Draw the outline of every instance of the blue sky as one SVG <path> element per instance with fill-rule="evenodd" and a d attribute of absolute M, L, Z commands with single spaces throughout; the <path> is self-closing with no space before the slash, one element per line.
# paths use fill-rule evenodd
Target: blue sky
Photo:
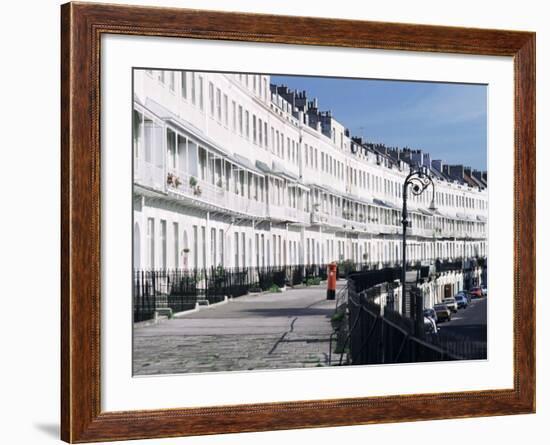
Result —
<path fill-rule="evenodd" d="M 355 79 L 345 79 L 293 76 L 271 76 L 271 83 L 288 85 L 291 89 L 306 90 L 308 98 L 317 97 L 322 111 L 331 109 L 334 117 L 349 129 L 353 135 L 363 136 L 367 141 L 384 143 L 390 146 L 408 147 L 425 151 L 431 153 L 433 159 L 441 159 L 450 164 L 463 164 L 478 169 L 486 170 L 487 122 L 486 85 Z"/>

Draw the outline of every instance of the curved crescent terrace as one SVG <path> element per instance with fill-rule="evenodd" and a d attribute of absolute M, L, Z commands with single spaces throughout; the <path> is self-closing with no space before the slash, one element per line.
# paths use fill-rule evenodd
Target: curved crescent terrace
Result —
<path fill-rule="evenodd" d="M 307 93 L 272 83 L 269 75 L 135 69 L 133 75 L 133 183 L 134 321 L 141 322 L 164 313 L 173 314 L 253 292 L 272 291 L 308 284 L 315 286 L 326 279 L 326 264 L 336 262 L 341 277 L 352 271 L 402 267 L 402 222 L 403 182 L 412 168 L 422 168 L 434 182 L 434 193 L 408 196 L 407 258 L 409 267 L 428 268 L 430 278 L 421 281 L 425 307 L 431 307 L 461 290 L 486 283 L 487 223 L 488 208 L 487 173 L 460 165 L 449 165 L 421 150 L 386 146 L 356 137 L 329 111 L 322 111 L 320 99 L 307 97 Z M 156 294 L 153 306 L 143 301 L 152 293 Z M 394 298 L 399 299 L 399 289 L 396 285 Z"/>

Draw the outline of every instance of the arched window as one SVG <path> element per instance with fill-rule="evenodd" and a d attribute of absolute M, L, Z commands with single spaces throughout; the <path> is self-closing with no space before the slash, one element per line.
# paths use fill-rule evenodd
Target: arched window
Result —
<path fill-rule="evenodd" d="M 141 241 L 140 230 L 139 226 L 137 222 L 135 222 L 134 225 L 133 241 L 134 247 L 134 253 L 133 258 L 134 256 L 133 266 L 135 270 L 140 269 L 141 265 Z"/>

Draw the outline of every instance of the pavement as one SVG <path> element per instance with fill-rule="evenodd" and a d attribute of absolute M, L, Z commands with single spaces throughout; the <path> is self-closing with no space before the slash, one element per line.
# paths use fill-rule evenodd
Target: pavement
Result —
<path fill-rule="evenodd" d="M 334 313 L 335 301 L 326 301 L 326 284 L 322 285 L 292 289 L 279 293 L 252 294 L 236 298 L 225 304 L 204 308 L 197 312 L 187 314 L 182 317 L 163 321 L 155 325 L 134 327 L 133 361 L 134 375 L 170 374 L 265 369 L 329 366 L 330 337 L 333 331 L 330 320 Z M 346 285 L 343 280 L 337 283 L 337 291 Z"/>
<path fill-rule="evenodd" d="M 457 313 L 452 314 L 452 321 L 439 324 L 442 332 L 463 336 L 475 341 L 486 341 L 487 337 L 487 298 L 481 298 L 477 299 L 473 299 L 466 309 L 459 309 Z"/>
<path fill-rule="evenodd" d="M 467 308 L 458 310 L 458 312 L 453 314 L 451 321 L 438 324 L 440 337 L 446 340 L 451 350 L 459 355 L 472 359 L 485 359 L 487 356 L 487 297 L 482 298 L 473 298 Z"/>

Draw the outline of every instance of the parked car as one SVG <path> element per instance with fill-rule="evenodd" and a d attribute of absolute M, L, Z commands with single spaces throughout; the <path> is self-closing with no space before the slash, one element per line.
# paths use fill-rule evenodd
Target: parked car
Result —
<path fill-rule="evenodd" d="M 438 330 L 436 322 L 431 318 L 426 316 L 424 316 L 424 333 L 433 335 L 438 333 Z"/>
<path fill-rule="evenodd" d="M 469 304 L 471 303 L 471 296 L 469 292 L 464 290 L 457 292 L 457 295 L 464 295 L 466 297 L 468 305 Z"/>
<path fill-rule="evenodd" d="M 456 301 L 453 297 L 448 297 L 450 298 L 445 298 L 443 301 L 444 305 L 445 303 L 449 309 L 450 310 L 454 313 L 456 313 L 458 310 L 458 305 Z"/>
<path fill-rule="evenodd" d="M 464 308 L 466 308 L 468 305 L 468 300 L 466 296 L 464 294 L 460 293 L 454 296 L 455 300 L 459 309 Z"/>
<path fill-rule="evenodd" d="M 487 297 L 487 289 L 488 288 L 485 287 L 481 288 L 483 297 Z"/>
<path fill-rule="evenodd" d="M 475 287 L 470 290 L 470 294 L 475 298 L 480 298 L 483 296 L 482 291 L 480 287 Z"/>
<path fill-rule="evenodd" d="M 428 308 L 424 310 L 424 316 L 429 318 L 433 320 L 436 324 L 437 322 L 437 316 L 436 311 L 432 308 Z"/>
<path fill-rule="evenodd" d="M 437 318 L 437 322 L 450 321 L 452 316 L 451 311 L 446 304 L 442 303 L 434 305 L 434 310 L 436 314 Z"/>

